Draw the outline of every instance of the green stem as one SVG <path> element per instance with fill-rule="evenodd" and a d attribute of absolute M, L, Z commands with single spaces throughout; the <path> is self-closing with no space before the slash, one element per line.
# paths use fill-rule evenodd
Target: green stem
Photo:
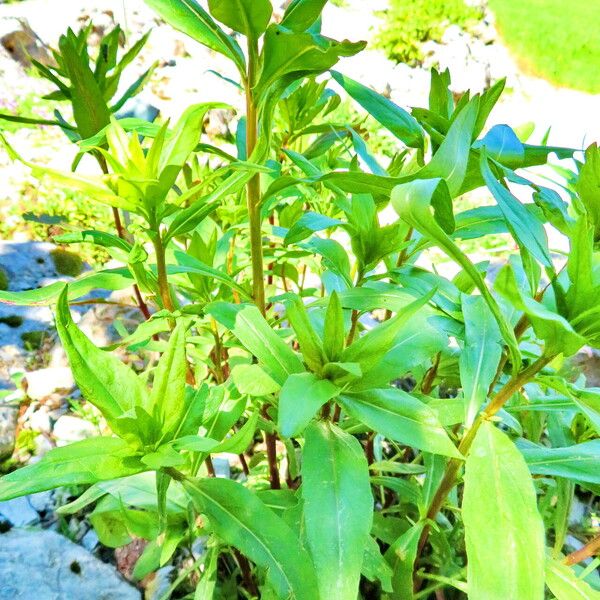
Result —
<path fill-rule="evenodd" d="M 169 286 L 166 266 L 165 249 L 160 231 L 156 231 L 154 236 L 153 243 L 155 249 L 158 281 L 160 299 L 164 308 L 171 312 L 175 312 L 175 307 Z"/>
<path fill-rule="evenodd" d="M 509 380 L 494 397 L 484 411 L 477 417 L 472 426 L 468 429 L 459 446 L 459 450 L 463 456 L 467 455 L 479 429 L 483 422 L 493 417 L 515 393 L 536 376 L 554 357 L 543 356 Z M 464 461 L 460 459 L 451 459 L 448 463 L 444 476 L 432 501 L 427 513 L 427 519 L 434 521 L 447 496 L 456 484 L 458 473 Z M 428 539 L 429 527 L 423 529 L 419 544 L 419 555 L 423 549 Z"/>
<path fill-rule="evenodd" d="M 266 315 L 262 234 L 260 175 L 258 173 L 247 183 L 247 205 L 249 224 L 253 285 L 253 296 L 255 303 L 263 315 Z M 249 62 L 246 89 L 246 105 L 247 109 L 246 136 L 247 157 L 251 157 L 257 145 L 258 139 L 258 117 L 252 89 L 256 75 L 256 57 L 258 53 L 257 47 L 249 39 Z"/>

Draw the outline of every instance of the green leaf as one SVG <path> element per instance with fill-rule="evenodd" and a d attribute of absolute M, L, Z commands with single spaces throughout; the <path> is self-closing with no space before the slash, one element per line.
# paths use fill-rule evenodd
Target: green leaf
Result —
<path fill-rule="evenodd" d="M 413 591 L 414 587 L 413 576 L 414 565 L 418 550 L 418 545 L 424 525 L 422 522 L 416 524 L 403 534 L 392 544 L 385 554 L 385 558 L 392 568 L 393 573 L 392 578 L 392 584 L 395 600 L 413 600 L 414 596 Z"/>
<path fill-rule="evenodd" d="M 241 364 L 235 366 L 231 372 L 232 379 L 236 387 L 240 393 L 255 397 L 263 397 L 278 392 L 282 387 L 270 377 L 259 365 L 253 364 Z"/>
<path fill-rule="evenodd" d="M 239 431 L 219 444 L 213 451 L 214 452 L 230 453 L 235 454 L 240 454 L 246 451 L 252 442 L 255 434 L 259 416 L 259 412 L 254 412 L 252 415 L 240 429 Z"/>
<path fill-rule="evenodd" d="M 115 433 L 125 437 L 138 436 L 138 432 L 131 430 L 128 425 L 118 419 L 136 406 L 141 407 L 147 406 L 148 398 L 145 386 L 135 373 L 116 357 L 97 348 L 77 327 L 71 318 L 67 297 L 67 287 L 66 285 L 58 301 L 56 320 L 57 330 L 67 356 L 76 382 L 84 398 L 100 410 Z"/>
<path fill-rule="evenodd" d="M 435 290 L 433 290 L 406 306 L 392 318 L 375 327 L 357 340 L 342 352 L 340 361 L 348 363 L 358 363 L 364 375 L 368 374 L 371 369 L 375 368 L 388 352 L 395 341 L 402 333 L 403 329 L 408 325 L 410 321 L 418 312 L 423 307 L 432 299 Z"/>
<path fill-rule="evenodd" d="M 328 0 L 292 0 L 285 12 L 281 22 L 282 26 L 290 29 L 295 32 L 303 32 L 310 28 L 317 20 L 321 14 L 323 9 Z"/>
<path fill-rule="evenodd" d="M 226 56 L 236 63 L 241 72 L 245 72 L 245 60 L 242 50 L 234 39 L 225 33 L 202 7 L 194 0 L 145 0 L 146 4 L 152 9 L 171 26 L 213 50 Z"/>
<path fill-rule="evenodd" d="M 358 82 L 336 71 L 331 71 L 332 76 L 337 83 L 376 120 L 407 146 L 420 149 L 424 148 L 424 141 L 423 130 L 415 118 L 390 100 Z"/>
<path fill-rule="evenodd" d="M 465 322 L 465 346 L 461 352 L 459 361 L 461 381 L 464 390 L 466 417 L 466 426 L 471 426 L 480 408 L 487 398 L 489 388 L 495 377 L 502 354 L 502 340 L 497 323 L 493 317 L 487 305 L 481 296 L 463 296 L 462 309 Z"/>
<path fill-rule="evenodd" d="M 562 477 L 569 479 L 591 483 L 600 484 L 600 471 L 598 467 L 600 460 L 600 440 L 597 439 L 572 446 L 553 448 L 541 446 L 523 440 L 519 441 L 518 446 L 532 474 L 539 475 L 548 475 Z"/>
<path fill-rule="evenodd" d="M 340 389 L 328 380 L 319 379 L 312 373 L 293 374 L 286 380 L 281 390 L 279 399 L 278 422 L 278 428 L 282 436 L 286 438 L 296 437 L 301 434 L 304 429 L 322 406 L 340 393 Z"/>
<path fill-rule="evenodd" d="M 270 326 L 255 306 L 246 306 L 238 310 L 235 316 L 235 324 L 232 330 L 234 334 L 246 349 L 255 356 L 267 370 L 269 374 L 279 385 L 283 385 L 288 376 L 295 373 L 299 373 L 304 371 L 303 365 L 298 357 L 293 351 L 277 334 Z"/>
<path fill-rule="evenodd" d="M 207 516 L 213 529 L 221 539 L 237 548 L 252 561 L 267 570 L 267 579 L 281 598 L 295 598 L 299 600 L 314 600 L 319 597 L 312 560 L 291 528 L 249 490 L 243 486 L 230 480 L 220 479 L 209 479 L 197 480 L 191 479 L 184 481 L 184 486 L 199 511 Z"/>
<path fill-rule="evenodd" d="M 585 153 L 585 161 L 580 170 L 579 176 L 576 187 L 577 192 L 587 212 L 590 221 L 594 227 L 594 238 L 596 241 L 600 240 L 600 150 L 596 143 L 589 146 Z"/>
<path fill-rule="evenodd" d="M 256 40 L 263 34 L 269 23 L 273 10 L 270 0 L 208 0 L 209 8 L 212 15 L 223 24 L 235 31 L 242 34 L 251 39 Z"/>
<path fill-rule="evenodd" d="M 363 450 L 357 439 L 334 425 L 315 421 L 306 430 L 302 467 L 302 492 L 307 540 L 316 569 L 319 587 L 320 597 L 335 600 L 344 600 L 357 597 L 365 547 L 368 541 L 372 522 L 373 500 L 370 488 L 368 466 Z"/>
<path fill-rule="evenodd" d="M 537 508 L 536 492 L 526 464 L 513 442 L 490 422 L 484 422 L 478 431 L 466 462 L 463 506 L 462 506 L 468 562 L 467 574 L 469 599 L 478 600 L 539 600 L 544 597 L 544 578 L 545 558 L 544 525 Z"/>
<path fill-rule="evenodd" d="M 170 440 L 177 429 L 185 408 L 187 363 L 185 346 L 187 325 L 180 320 L 170 336 L 169 343 L 166 350 L 161 357 L 154 374 L 154 379 L 147 410 L 161 425 L 161 440 Z"/>
<path fill-rule="evenodd" d="M 262 54 L 263 60 L 263 68 L 257 88 L 259 98 L 276 83 L 282 81 L 288 84 L 301 77 L 325 72 L 336 64 L 340 57 L 352 56 L 365 48 L 366 42 L 352 43 L 348 41 L 338 42 L 317 34 L 306 32 L 297 33 L 280 25 L 272 24 L 268 28 L 265 34 Z"/>
<path fill-rule="evenodd" d="M 110 122 L 110 112 L 99 86 L 90 67 L 87 46 L 83 51 L 79 48 L 75 34 L 69 29 L 68 33 L 60 37 L 59 48 L 62 60 L 62 66 L 71 84 L 70 88 L 71 102 L 73 109 L 73 115 L 78 127 L 78 133 L 85 139 L 96 134 Z"/>
<path fill-rule="evenodd" d="M 498 181 L 491 171 L 485 151 L 481 152 L 481 169 L 486 184 L 492 193 L 504 215 L 509 229 L 523 251 L 529 252 L 544 266 L 552 268 L 553 264 L 548 247 L 547 237 L 542 223 L 527 210 L 510 192 L 507 188 Z"/>
<path fill-rule="evenodd" d="M 123 289 L 132 285 L 133 279 L 127 269 L 109 269 L 86 275 L 69 283 L 68 296 L 71 301 L 86 295 L 92 290 L 103 289 L 114 291 Z M 47 306 L 53 304 L 63 291 L 65 287 L 65 283 L 59 281 L 42 288 L 17 292 L 5 291 L 0 290 L 0 303 L 11 304 L 23 306 Z"/>
<path fill-rule="evenodd" d="M 594 589 L 587 583 L 578 577 L 574 570 L 568 566 L 548 556 L 546 563 L 546 583 L 548 587 L 557 600 L 600 600 L 600 592 Z"/>
<path fill-rule="evenodd" d="M 338 361 L 343 352 L 345 344 L 345 328 L 343 311 L 337 291 L 333 291 L 331 295 L 325 316 L 323 335 L 323 349 L 326 356 L 329 361 L 334 362 Z"/>
<path fill-rule="evenodd" d="M 286 311 L 286 315 L 296 335 L 300 348 L 300 350 L 309 369 L 316 373 L 320 374 L 323 366 L 327 361 L 322 345 L 322 342 L 312 326 L 308 313 L 302 299 L 297 296 L 293 296 L 285 302 Z"/>
<path fill-rule="evenodd" d="M 62 447 L 52 449 L 38 462 L 24 467 L 0 478 L 0 502 L 17 497 L 57 488 L 62 486 L 90 484 L 132 475 L 148 469 L 140 462 L 138 457 L 132 456 L 132 450 L 125 441 L 110 437 L 91 438 Z"/>
<path fill-rule="evenodd" d="M 395 388 L 373 390 L 352 394 L 342 394 L 339 398 L 339 402 L 349 414 L 377 432 L 395 441 L 435 454 L 440 454 L 456 458 L 462 458 L 439 421 L 435 412 L 422 402 L 405 392 Z"/>
<path fill-rule="evenodd" d="M 392 191 L 392 204 L 399 215 L 410 225 L 425 236 L 438 244 L 443 251 L 464 269 L 479 290 L 495 318 L 511 356 L 513 373 L 519 369 L 521 362 L 521 357 L 517 341 L 513 329 L 503 315 L 501 309 L 489 290 L 480 272 L 454 242 L 448 237 L 448 232 L 452 230 L 453 220 L 451 216 L 452 204 L 448 188 L 443 179 L 430 179 L 428 180 L 419 180 L 399 185 Z"/>
<path fill-rule="evenodd" d="M 175 250 L 174 255 L 178 264 L 177 266 L 170 265 L 167 269 L 169 273 L 187 273 L 201 275 L 217 281 L 238 292 L 240 296 L 247 300 L 251 300 L 251 295 L 231 277 L 225 273 L 204 263 L 187 253 Z"/>

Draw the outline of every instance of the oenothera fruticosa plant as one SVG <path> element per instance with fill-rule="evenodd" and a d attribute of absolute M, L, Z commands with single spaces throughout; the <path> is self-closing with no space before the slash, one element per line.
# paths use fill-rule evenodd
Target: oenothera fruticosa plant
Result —
<path fill-rule="evenodd" d="M 364 44 L 334 41 L 319 33 L 324 0 L 293 0 L 276 24 L 268 0 L 208 0 L 208 10 L 192 0 L 146 0 L 165 21 L 235 64 L 248 108 L 237 129 L 236 156 L 201 139 L 204 116 L 218 104 L 191 106 L 175 125 L 112 120 L 78 143 L 105 164 L 99 177 L 61 173 L 28 163 L 36 176 L 49 176 L 130 217 L 122 236 L 100 231 L 71 232 L 58 241 L 101 244 L 124 266 L 98 270 L 68 283 L 25 292 L 0 292 L 0 301 L 35 305 L 56 303 L 56 326 L 83 397 L 104 415 L 103 435 L 49 451 L 41 460 L 0 479 L 0 500 L 67 485 L 83 493 L 60 511 L 66 515 L 86 509 L 102 543 L 116 548 L 139 536 L 149 541 L 134 573 L 140 578 L 168 562 L 175 553 L 185 556 L 197 538 L 206 538 L 205 550 L 173 585 L 195 583 L 195 598 L 243 597 L 317 599 L 468 597 L 478 600 L 542 600 L 546 587 L 558 600 L 599 597 L 593 564 L 582 573 L 578 563 L 593 555 L 592 530 L 576 529 L 584 547 L 565 558 L 571 502 L 577 493 L 593 498 L 600 488 L 600 392 L 571 377 L 562 363 L 585 346 L 598 346 L 600 152 L 592 145 L 564 194 L 530 181 L 527 168 L 545 163 L 550 154 L 571 158 L 573 150 L 525 144 L 508 125 L 485 125 L 503 89 L 502 81 L 480 95 L 453 98 L 449 74 L 433 71 L 429 107 L 408 112 L 334 68 L 339 58 L 359 52 Z M 117 291 L 136 283 L 153 315 L 131 332 L 119 324 L 119 346 L 145 360 L 139 373 L 107 349 L 96 348 L 71 319 L 68 303 L 97 288 Z M 398 144 L 390 156 L 373 153 L 363 116 L 341 119 L 341 93 L 367 113 Z M 486 240 L 502 234 L 514 249 L 490 278 Z M 215 478 L 216 453 L 237 456 L 233 478 Z M 442 252 L 455 264 L 455 276 L 447 277 L 423 265 Z M 553 227 L 571 246 L 567 257 L 550 249 L 546 230 Z M 456 199 L 474 190 L 491 201 L 459 211 Z M 517 185 L 534 200 L 523 203 L 513 194 Z M 478 243 L 477 263 L 465 251 Z"/>

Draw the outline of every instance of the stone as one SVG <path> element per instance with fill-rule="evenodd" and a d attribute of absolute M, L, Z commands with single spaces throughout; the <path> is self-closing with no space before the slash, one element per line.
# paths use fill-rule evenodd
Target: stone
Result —
<path fill-rule="evenodd" d="M 27 421 L 30 428 L 34 431 L 49 434 L 52 432 L 52 421 L 49 413 L 46 407 L 40 407 L 39 409 L 27 416 Z"/>
<path fill-rule="evenodd" d="M 11 456 L 15 446 L 17 425 L 19 410 L 18 406 L 14 405 L 4 405 L 0 404 L 0 459 L 5 459 Z"/>
<path fill-rule="evenodd" d="M 49 511 L 54 507 L 53 496 L 53 491 L 43 491 L 31 495 L 27 497 L 29 503 L 32 507 L 35 510 L 39 513 L 45 513 Z"/>
<path fill-rule="evenodd" d="M 0 536 L 0 600 L 141 600 L 140 592 L 124 581 L 111 566 L 100 561 L 83 548 L 75 544 L 66 538 L 52 531 L 33 531 L 13 529 Z"/>
<path fill-rule="evenodd" d="M 93 529 L 89 529 L 84 535 L 81 541 L 81 545 L 85 548 L 90 552 L 93 552 L 99 544 L 99 539 L 97 533 Z"/>
<path fill-rule="evenodd" d="M 41 400 L 46 398 L 55 392 L 60 391 L 68 393 L 75 387 L 75 384 L 71 370 L 67 367 L 48 367 L 50 368 L 41 369 L 32 372 L 26 373 L 25 378 L 27 389 L 27 395 L 33 400 Z"/>
<path fill-rule="evenodd" d="M 32 66 L 31 58 L 43 64 L 51 64 L 50 54 L 39 38 L 33 31 L 25 21 L 19 21 L 20 28 L 5 34 L 0 39 L 0 43 L 5 50 L 9 53 L 11 57 L 23 67 L 28 68 Z"/>
<path fill-rule="evenodd" d="M 87 421 L 78 417 L 68 415 L 64 415 L 57 420 L 54 426 L 53 432 L 58 446 L 63 446 L 74 442 L 83 440 L 92 437 L 97 436 L 98 432 L 95 426 Z"/>
<path fill-rule="evenodd" d="M 32 507 L 27 497 L 19 497 L 4 502 L 0 502 L 0 521 L 8 522 L 12 527 L 26 527 L 38 523 L 40 519 L 38 512 Z"/>
<path fill-rule="evenodd" d="M 227 458 L 219 457 L 213 457 L 212 461 L 216 477 L 221 478 L 231 478 L 231 469 L 229 461 Z"/>

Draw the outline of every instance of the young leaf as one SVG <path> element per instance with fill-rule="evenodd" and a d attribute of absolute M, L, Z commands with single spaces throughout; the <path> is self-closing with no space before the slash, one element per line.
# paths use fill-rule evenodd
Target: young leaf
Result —
<path fill-rule="evenodd" d="M 146 411 L 153 416 L 161 426 L 161 436 L 163 441 L 170 439 L 177 429 L 185 408 L 185 392 L 187 366 L 185 346 L 187 325 L 180 321 L 171 334 L 167 349 L 162 355 L 155 372 L 153 385 Z"/>
<path fill-rule="evenodd" d="M 523 458 L 511 440 L 490 422 L 484 422 L 478 432 L 466 462 L 463 508 L 468 564 L 467 576 L 469 598 L 476 600 L 538 600 L 544 597 L 544 578 L 545 558 L 544 525 L 537 508 L 537 501 L 532 479 Z"/>
<path fill-rule="evenodd" d="M 417 523 L 402 535 L 390 546 L 385 555 L 387 561 L 392 568 L 392 584 L 395 600 L 413 600 L 414 594 L 413 569 L 418 550 L 418 546 L 424 523 Z"/>
<path fill-rule="evenodd" d="M 143 383 L 134 372 L 116 357 L 97 348 L 90 341 L 77 327 L 71 317 L 67 297 L 68 289 L 66 285 L 58 301 L 56 320 L 57 330 L 68 357 L 75 380 L 84 398 L 100 410 L 115 433 L 125 437 L 137 436 L 137 432 L 130 429 L 128 425 L 118 419 L 136 406 L 147 406 L 147 392 Z"/>
<path fill-rule="evenodd" d="M 273 10 L 270 0 L 208 0 L 209 8 L 212 15 L 218 20 L 233 30 L 244 35 L 252 40 L 256 40 L 264 33 L 270 20 Z"/>
<path fill-rule="evenodd" d="M 466 425 L 470 426 L 475 418 L 479 409 L 486 400 L 489 388 L 496 374 L 502 353 L 501 336 L 496 322 L 489 310 L 487 305 L 481 296 L 463 296 L 462 308 L 465 321 L 465 346 L 460 355 L 459 359 L 461 380 L 464 392 L 466 415 Z"/>
<path fill-rule="evenodd" d="M 291 528 L 249 490 L 238 483 L 224 479 L 192 479 L 184 481 L 184 486 L 199 511 L 207 516 L 213 529 L 221 539 L 237 548 L 252 561 L 267 570 L 267 579 L 281 598 L 295 598 L 299 600 L 314 600 L 319 597 L 312 560 Z"/>
<path fill-rule="evenodd" d="M 333 291 L 330 298 L 325 317 L 323 337 L 323 349 L 328 360 L 332 362 L 338 361 L 344 349 L 345 343 L 345 329 L 343 312 L 339 297 L 336 291 Z"/>
<path fill-rule="evenodd" d="M 316 569 L 319 587 L 320 597 L 335 600 L 344 600 L 357 597 L 365 545 L 368 541 L 372 522 L 373 500 L 370 488 L 368 466 L 362 447 L 356 438 L 333 425 L 315 421 L 306 430 L 302 467 L 302 490 L 307 540 Z"/>
<path fill-rule="evenodd" d="M 291 374 L 282 387 L 279 399 L 278 422 L 278 429 L 283 437 L 290 438 L 299 435 L 322 406 L 340 393 L 340 389 L 328 380 L 319 379 L 312 373 Z"/>
<path fill-rule="evenodd" d="M 391 439 L 420 449 L 435 454 L 440 454 L 456 458 L 462 457 L 448 436 L 438 419 L 434 411 L 425 404 L 403 391 L 396 388 L 387 388 L 374 390 L 353 394 L 344 394 L 339 397 L 339 402 L 348 413 L 377 432 Z"/>
<path fill-rule="evenodd" d="M 138 457 L 132 456 L 132 449 L 121 439 L 109 437 L 91 438 L 62 447 L 52 449 L 38 462 L 16 470 L 0 479 L 0 501 L 4 501 L 17 497 L 65 486 L 91 484 L 98 482 L 125 477 L 147 470 Z"/>

